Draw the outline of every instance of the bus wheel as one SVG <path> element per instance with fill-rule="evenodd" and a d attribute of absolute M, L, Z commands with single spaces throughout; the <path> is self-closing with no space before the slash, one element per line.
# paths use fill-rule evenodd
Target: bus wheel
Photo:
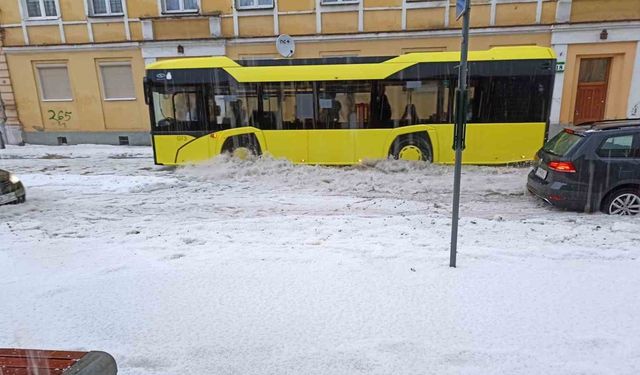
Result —
<path fill-rule="evenodd" d="M 230 153 L 235 158 L 242 160 L 246 160 L 261 154 L 260 146 L 254 134 L 245 134 L 244 135 L 234 136 L 227 139 L 221 151 Z"/>
<path fill-rule="evenodd" d="M 420 161 L 433 162 L 433 155 L 431 147 L 425 136 L 410 135 L 397 138 L 393 145 L 390 153 L 393 158 L 399 160 Z"/>

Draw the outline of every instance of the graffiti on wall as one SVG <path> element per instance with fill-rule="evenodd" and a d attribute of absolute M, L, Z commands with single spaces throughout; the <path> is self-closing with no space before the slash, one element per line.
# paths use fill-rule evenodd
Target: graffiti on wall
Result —
<path fill-rule="evenodd" d="M 59 111 L 52 110 L 48 110 L 47 113 L 47 118 L 53 122 L 58 126 L 61 127 L 66 127 L 68 122 L 72 119 L 72 112 L 68 111 L 59 110 Z"/>

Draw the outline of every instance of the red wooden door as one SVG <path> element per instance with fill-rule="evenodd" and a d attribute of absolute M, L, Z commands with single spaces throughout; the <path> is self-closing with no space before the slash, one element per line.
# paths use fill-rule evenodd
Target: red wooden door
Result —
<path fill-rule="evenodd" d="M 610 58 L 592 58 L 588 59 L 581 59 L 580 66 L 578 86 L 574 114 L 574 124 L 600 120 L 604 119 L 609 74 Z"/>

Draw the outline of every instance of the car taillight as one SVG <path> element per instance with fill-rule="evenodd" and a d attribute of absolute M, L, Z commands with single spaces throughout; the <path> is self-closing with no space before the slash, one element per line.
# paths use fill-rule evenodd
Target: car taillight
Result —
<path fill-rule="evenodd" d="M 547 164 L 549 168 L 555 171 L 567 173 L 575 173 L 576 171 L 575 167 L 572 162 L 560 161 L 551 161 Z"/>

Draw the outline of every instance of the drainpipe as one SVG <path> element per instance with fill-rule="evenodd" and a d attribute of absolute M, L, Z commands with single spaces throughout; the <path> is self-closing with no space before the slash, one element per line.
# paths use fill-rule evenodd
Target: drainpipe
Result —
<path fill-rule="evenodd" d="M 5 132 L 6 134 L 5 125 L 7 117 L 4 108 L 5 110 L 4 104 L 1 97 L 0 98 L 0 116 L 1 114 L 0 121 L 0 149 L 5 149 L 5 143 L 7 143 L 7 141 L 5 138 Z"/>

